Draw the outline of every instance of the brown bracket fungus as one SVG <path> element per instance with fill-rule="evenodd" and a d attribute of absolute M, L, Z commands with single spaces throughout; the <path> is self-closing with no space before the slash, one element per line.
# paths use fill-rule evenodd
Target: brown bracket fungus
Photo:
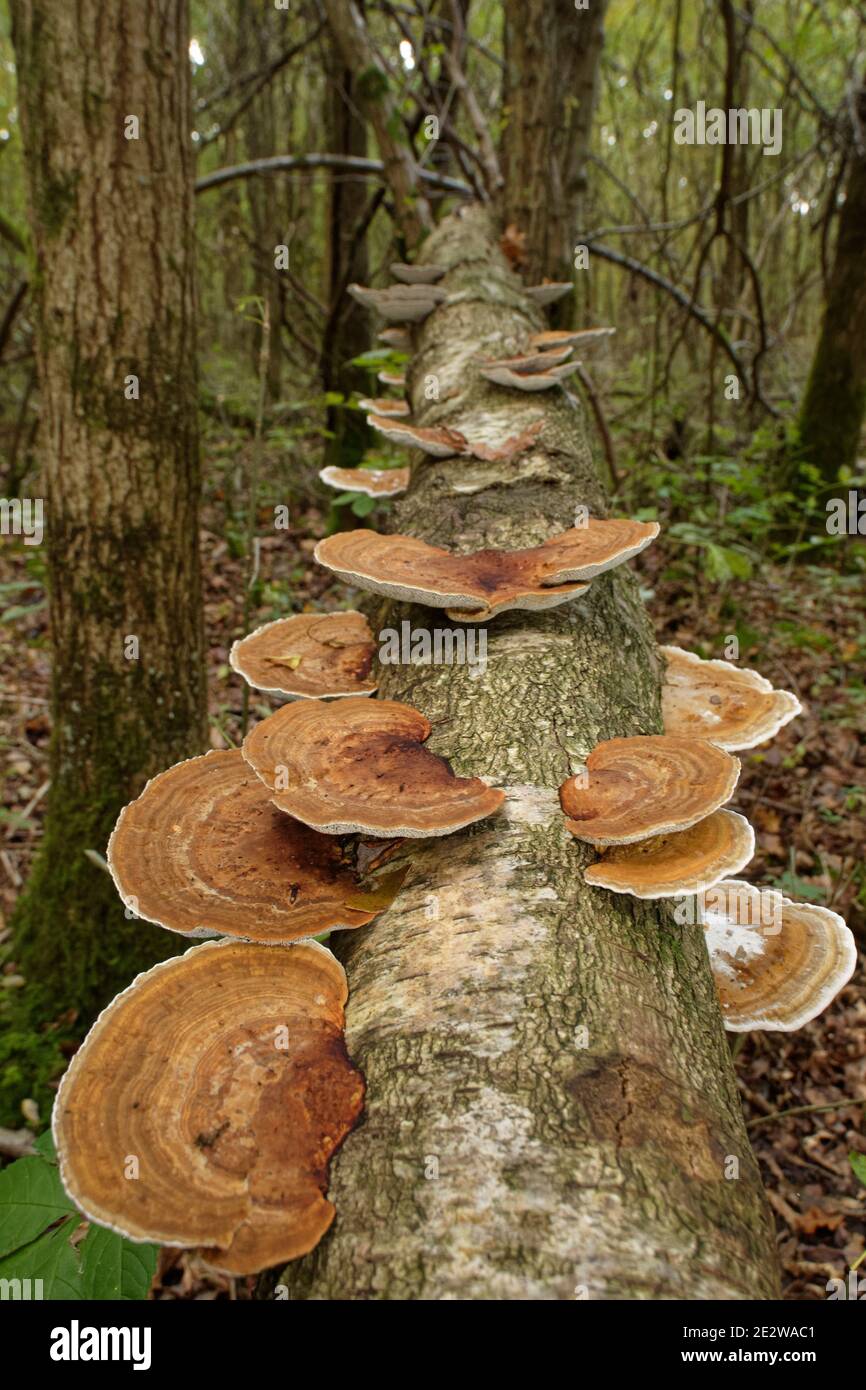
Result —
<path fill-rule="evenodd" d="M 406 378 L 404 374 L 390 371 L 391 370 L 382 370 L 377 375 L 378 381 L 382 384 L 397 389 L 404 389 L 406 385 Z"/>
<path fill-rule="evenodd" d="M 370 695 L 378 686 L 370 674 L 376 647 L 367 619 L 353 609 L 328 613 L 307 613 L 267 623 L 233 644 L 229 658 L 231 667 L 252 687 L 276 699 L 320 698 L 335 699 L 351 695 Z M 409 470 L 386 470 L 385 475 L 390 477 L 391 472 L 403 474 Z"/>
<path fill-rule="evenodd" d="M 613 327 L 596 327 L 582 330 L 548 330 L 532 335 L 529 340 L 530 347 L 542 352 L 559 347 L 578 347 L 591 346 L 612 336 L 617 330 Z"/>
<path fill-rule="evenodd" d="M 313 1250 L 334 1219 L 335 1209 L 326 1197 L 329 1160 L 358 1119 L 363 1106 L 364 1078 L 347 1057 L 343 1035 L 346 984 L 344 970 L 329 951 L 313 942 L 267 950 L 237 941 L 202 944 L 141 974 L 100 1014 L 62 1079 L 53 1111 L 53 1130 L 63 1186 L 87 1218 L 132 1239 L 177 1247 L 201 1247 L 208 1262 L 233 1275 L 253 1274 Z"/>
<path fill-rule="evenodd" d="M 245 761 L 240 749 L 214 751 L 178 764 L 150 780 L 141 795 L 122 810 L 106 853 L 111 874 L 124 902 L 140 918 L 193 938 L 218 934 L 266 944 L 279 944 L 328 931 L 364 926 L 387 905 L 373 880 L 367 890 L 342 854 L 339 842 L 283 815 L 273 804 L 269 791 Z"/>
<path fill-rule="evenodd" d="M 504 359 L 488 359 L 484 364 L 486 368 L 502 368 L 523 374 L 528 373 L 546 372 L 552 367 L 565 362 L 571 354 L 571 347 L 568 345 L 553 346 L 545 351 L 535 351 Z"/>
<path fill-rule="evenodd" d="M 517 551 L 482 551 L 459 556 L 412 537 L 380 534 L 368 529 L 337 533 L 319 542 L 314 553 L 316 560 L 352 584 L 386 596 L 446 609 L 458 621 L 484 621 L 508 609 L 540 610 L 553 607 L 583 593 L 586 581 L 638 554 L 658 536 L 658 524 L 619 519 L 602 521 L 590 519 L 587 525 L 553 536 L 539 546 Z"/>
<path fill-rule="evenodd" d="M 445 835 L 495 813 L 504 802 L 504 793 L 477 779 L 457 778 L 448 763 L 423 747 L 432 729 L 429 721 L 413 707 L 391 701 L 356 699 L 330 705 L 312 701 L 286 706 L 257 725 L 244 741 L 243 755 L 273 794 L 274 806 L 326 834 L 359 833 L 380 837 L 417 837 Z"/>
<path fill-rule="evenodd" d="M 396 280 L 407 285 L 428 285 L 433 284 L 440 280 L 446 273 L 446 267 L 432 264 L 419 265 L 397 262 L 390 265 L 390 271 Z"/>
<path fill-rule="evenodd" d="M 378 290 L 355 284 L 348 286 L 348 293 L 366 308 L 374 310 L 387 320 L 398 323 L 412 323 L 421 321 L 429 315 L 437 305 L 448 297 L 445 290 L 433 285 L 395 285 L 383 290 Z"/>
<path fill-rule="evenodd" d="M 565 362 L 548 370 L 537 370 L 532 372 L 516 371 L 502 365 L 481 368 L 481 375 L 486 379 L 496 384 L 525 392 L 537 392 L 550 389 L 561 383 L 564 379 L 578 371 L 582 364 L 579 360 Z"/>
<path fill-rule="evenodd" d="M 740 761 L 708 741 L 657 735 L 612 739 L 598 744 L 586 759 L 587 776 L 577 775 L 566 780 L 559 790 L 567 827 L 577 838 L 599 845 L 631 844 L 651 837 L 688 829 L 720 808 L 732 795 L 740 773 Z"/>
<path fill-rule="evenodd" d="M 463 434 L 445 427 L 428 428 L 415 426 L 404 420 L 386 418 L 378 415 L 369 415 L 367 423 L 392 442 L 411 448 L 416 448 L 434 457 L 445 458 L 464 453 L 468 442 Z"/>
<path fill-rule="evenodd" d="M 698 896 L 698 917 L 705 930 L 708 952 L 726 1028 L 730 1031 L 795 1031 L 819 1015 L 849 980 L 857 964 L 857 950 L 853 934 L 839 915 L 823 907 L 791 901 L 773 890 L 759 890 L 740 880 L 726 880 Z"/>
<path fill-rule="evenodd" d="M 408 350 L 411 346 L 411 338 L 408 330 L 398 327 L 390 327 L 380 331 L 377 335 L 377 339 L 397 349 Z"/>
<path fill-rule="evenodd" d="M 642 899 L 656 899 L 701 891 L 742 870 L 753 857 L 755 845 L 754 830 L 741 814 L 722 808 L 707 816 L 688 829 L 668 834 L 655 835 L 635 843 L 610 846 L 599 861 L 588 866 L 584 873 L 585 881 L 589 884 Z"/>
<path fill-rule="evenodd" d="M 554 282 L 550 281 L 536 286 L 525 287 L 524 292 L 533 302 L 540 306 L 547 306 L 561 299 L 573 291 L 573 286 L 571 282 Z"/>
<path fill-rule="evenodd" d="M 391 497 L 400 495 L 407 490 L 410 479 L 410 471 L 409 467 L 382 470 L 378 469 L 347 469 L 334 466 L 328 466 L 320 471 L 319 478 L 330 487 L 344 491 L 354 491 L 373 497 Z"/>
<path fill-rule="evenodd" d="M 660 650 L 667 662 L 662 693 L 662 709 L 665 732 L 677 735 L 708 739 L 729 751 L 749 749 L 774 737 L 784 725 L 803 711 L 800 702 L 792 692 L 775 689 L 770 682 L 756 672 L 721 660 L 705 660 L 676 646 L 663 646 Z"/>
<path fill-rule="evenodd" d="M 405 400 L 393 398 L 365 398 L 360 399 L 358 403 L 361 409 L 370 413 L 385 417 L 408 417 L 411 409 L 409 403 Z"/>

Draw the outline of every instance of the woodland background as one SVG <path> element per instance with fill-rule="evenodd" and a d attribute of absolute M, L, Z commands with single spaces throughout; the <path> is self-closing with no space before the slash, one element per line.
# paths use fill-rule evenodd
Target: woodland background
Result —
<path fill-rule="evenodd" d="M 152 568 L 153 544 L 120 499 L 112 544 L 97 557 L 102 579 L 70 573 L 78 561 L 59 530 L 40 548 L 3 536 L 0 552 L 0 780 L 0 1121 L 15 1131 L 45 1129 L 55 1082 L 95 1011 L 142 965 L 179 946 L 146 929 L 134 941 L 100 860 L 113 819 L 143 776 L 189 752 L 235 745 L 255 707 L 226 663 L 232 640 L 267 619 L 346 599 L 310 558 L 316 539 L 341 524 L 379 524 L 390 504 L 331 493 L 317 479 L 324 462 L 395 461 L 354 404 L 393 357 L 375 343 L 376 324 L 344 294 L 347 283 L 386 284 L 388 262 L 404 253 L 417 207 L 374 174 L 347 173 L 345 158 L 381 158 L 385 139 L 432 173 L 503 200 L 506 250 L 528 281 L 574 277 L 574 296 L 555 311 L 553 325 L 615 324 L 616 338 L 584 364 L 591 442 L 609 476 L 614 512 L 663 522 L 662 537 L 637 565 L 658 638 L 716 657 L 735 635 L 741 661 L 800 695 L 808 710 L 769 745 L 744 755 L 740 802 L 759 834 L 749 879 L 834 908 L 863 940 L 866 907 L 864 539 L 827 533 L 827 501 L 866 486 L 859 436 L 866 390 L 866 13 L 860 5 L 792 0 L 597 2 L 595 27 L 573 51 L 564 38 L 574 7 L 545 0 L 364 4 L 375 64 L 352 65 L 315 0 L 280 10 L 262 0 L 218 0 L 190 6 L 189 40 L 195 204 L 196 329 L 154 346 L 154 359 L 186 364 L 193 422 L 182 425 L 190 458 L 199 431 L 202 493 L 200 540 L 204 640 L 165 587 L 154 627 L 185 671 L 186 731 L 173 748 L 149 714 L 132 736 L 109 660 L 100 678 L 102 710 L 77 767 L 53 777 L 52 698 L 76 699 L 75 631 L 51 651 L 48 585 L 137 582 Z M 825 1282 L 864 1251 L 866 1211 L 847 1155 L 866 1152 L 866 1001 L 861 972 L 820 1019 L 793 1037 L 755 1034 L 735 1039 L 737 1074 L 753 1142 L 779 1229 L 788 1298 L 824 1298 Z M 46 395 L 37 375 L 33 245 L 19 83 L 31 84 L 30 142 L 63 141 L 61 63 L 98 63 L 101 55 L 40 31 L 23 65 L 3 7 L 0 53 L 0 496 L 41 497 Z M 673 111 L 697 103 L 783 109 L 784 149 L 773 159 L 756 147 L 681 147 L 673 141 Z M 172 1252 L 161 1268 L 158 1297 L 239 1295 Z M 254 172 L 208 185 L 213 173 L 279 156 L 325 155 L 337 165 Z M 58 256 L 78 254 L 59 186 L 41 218 Z M 128 246 L 128 275 L 151 298 L 146 226 L 141 253 Z M 172 500 L 178 541 L 197 482 L 193 467 Z M 435 219 L 458 195 L 427 185 Z M 82 479 L 69 478 L 68 517 L 82 501 Z M 573 246 L 589 246 L 590 269 L 573 270 Z M 535 95 L 531 118 L 516 119 L 521 92 Z M 179 442 L 174 416 L 152 434 Z M 274 531 L 277 506 L 289 507 L 290 529 Z M 288 269 L 275 269 L 275 247 L 288 246 Z M 439 119 L 440 139 L 424 134 L 428 116 Z M 206 697 L 194 671 L 203 652 Z M 116 751 L 135 743 L 133 764 Z"/>

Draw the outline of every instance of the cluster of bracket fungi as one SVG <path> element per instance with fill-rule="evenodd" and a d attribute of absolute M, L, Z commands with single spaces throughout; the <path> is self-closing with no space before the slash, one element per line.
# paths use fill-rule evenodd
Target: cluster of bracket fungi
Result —
<path fill-rule="evenodd" d="M 108 865 L 129 914 L 194 939 L 211 938 L 139 975 L 100 1015 L 62 1079 L 52 1121 L 63 1182 L 84 1215 L 133 1239 L 198 1249 L 214 1267 L 244 1275 L 299 1257 L 316 1246 L 336 1214 L 326 1196 L 329 1159 L 362 1113 L 365 1081 L 347 1056 L 344 1038 L 345 973 L 317 935 L 365 926 L 394 901 L 405 873 L 388 864 L 403 838 L 446 835 L 499 811 L 506 793 L 477 778 L 462 778 L 425 746 L 432 725 L 416 708 L 373 696 L 375 642 L 363 614 L 341 611 L 302 614 L 268 623 L 233 645 L 231 667 L 279 707 L 253 727 L 240 748 L 193 757 L 156 776 L 120 814 L 108 848 Z M 583 877 L 596 888 L 646 899 L 695 897 L 726 1026 L 729 1030 L 796 1028 L 817 1015 L 850 978 L 857 957 L 851 933 L 837 914 L 737 880 L 754 851 L 754 831 L 740 814 L 726 809 L 741 768 L 733 752 L 763 743 L 801 710 L 796 697 L 747 670 L 667 646 L 662 733 L 600 743 L 559 791 L 568 831 L 600 852 Z M 592 519 L 525 550 L 456 554 L 410 537 L 358 529 L 319 541 L 315 559 L 357 588 L 441 609 L 457 622 L 482 623 L 513 609 L 542 610 L 580 598 L 593 578 L 639 554 L 659 534 L 656 522 Z M 452 429 L 414 427 L 402 399 L 364 400 L 372 425 L 391 439 L 434 455 L 508 460 L 533 445 L 543 421 L 494 448 Z M 481 365 L 483 376 L 510 389 L 534 390 L 555 384 L 578 364 L 566 362 L 573 346 L 602 340 L 612 329 L 534 334 L 523 355 Z M 384 341 L 407 346 L 406 324 L 419 322 L 446 298 L 443 267 L 396 265 L 394 287 L 350 292 L 391 322 Z M 409 468 L 391 471 L 324 469 L 325 482 L 390 497 L 408 486 Z M 526 294 L 548 304 L 571 286 L 539 285 Z"/>

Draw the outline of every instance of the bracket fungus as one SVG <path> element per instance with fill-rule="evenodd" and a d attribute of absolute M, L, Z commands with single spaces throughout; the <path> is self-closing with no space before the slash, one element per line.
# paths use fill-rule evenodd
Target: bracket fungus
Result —
<path fill-rule="evenodd" d="M 406 385 L 406 378 L 403 373 L 395 372 L 386 369 L 381 371 L 377 375 L 378 381 L 382 384 L 397 389 L 404 389 Z"/>
<path fill-rule="evenodd" d="M 542 352 L 546 352 L 551 349 L 565 346 L 574 347 L 592 346 L 616 333 L 615 327 L 594 327 L 580 330 L 548 330 L 532 335 L 529 340 L 530 347 Z"/>
<path fill-rule="evenodd" d="M 348 293 L 366 308 L 374 310 L 387 320 L 398 323 L 419 322 L 428 316 L 436 306 L 447 298 L 447 291 L 434 285 L 394 285 L 382 290 L 353 284 L 348 287 Z"/>
<path fill-rule="evenodd" d="M 578 371 L 582 364 L 578 359 L 551 367 L 546 370 L 536 370 L 531 372 L 517 371 L 500 364 L 481 368 L 481 375 L 493 383 L 525 392 L 537 392 L 553 388 L 569 376 Z"/>
<path fill-rule="evenodd" d="M 801 701 L 790 691 L 774 688 L 770 682 L 756 672 L 721 660 L 705 660 L 676 646 L 664 646 L 659 649 L 667 662 L 662 693 L 662 711 L 665 731 L 672 734 L 707 739 L 730 751 L 749 749 L 774 737 L 784 725 L 802 712 Z"/>
<path fill-rule="evenodd" d="M 390 264 L 390 271 L 396 280 L 407 285 L 429 285 L 438 282 L 446 274 L 446 267 L 433 264 L 411 264 L 399 262 Z"/>
<path fill-rule="evenodd" d="M 504 793 L 477 779 L 457 778 L 448 762 L 423 747 L 431 731 L 431 723 L 413 707 L 392 701 L 351 699 L 334 706 L 312 701 L 286 706 L 255 726 L 244 742 L 243 755 L 273 794 L 273 805 L 325 834 L 362 833 L 381 838 L 443 836 L 496 812 L 504 801 Z"/>
<path fill-rule="evenodd" d="M 508 609 L 540 610 L 556 606 L 584 592 L 587 580 L 639 553 L 658 536 L 658 524 L 621 519 L 605 520 L 590 519 L 587 524 L 552 537 L 539 546 L 517 551 L 481 551 L 461 556 L 405 535 L 384 535 L 365 529 L 337 533 L 318 542 L 314 554 L 317 561 L 351 583 L 389 597 L 446 609 L 451 617 L 467 621 L 484 621 Z"/>
<path fill-rule="evenodd" d="M 730 1031 L 794 1031 L 818 1016 L 851 978 L 858 959 L 854 936 L 840 915 L 820 906 L 794 902 L 771 890 L 760 890 L 734 878 L 720 883 L 698 897 L 698 917 L 705 930 L 708 952 L 726 1028 Z"/>
<path fill-rule="evenodd" d="M 377 682 L 369 677 L 376 648 L 367 619 L 353 609 L 335 612 L 301 614 L 267 623 L 233 644 L 229 655 L 230 666 L 252 687 L 276 699 L 316 698 L 333 699 L 351 695 L 369 695 L 377 689 Z M 409 470 L 391 470 L 402 474 Z"/>
<path fill-rule="evenodd" d="M 223 935 L 266 944 L 279 944 L 327 931 L 364 926 L 390 902 L 381 895 L 390 882 L 362 884 L 337 841 L 285 816 L 273 805 L 268 789 L 249 767 L 240 749 L 216 750 L 180 763 L 151 779 L 140 796 L 122 809 L 106 853 L 111 874 L 123 900 L 141 918 L 188 937 Z"/>
<path fill-rule="evenodd" d="M 655 835 L 635 843 L 614 845 L 605 850 L 601 859 L 587 867 L 584 873 L 585 881 L 589 884 L 642 899 L 658 899 L 686 893 L 697 893 L 742 870 L 753 857 L 755 845 L 754 830 L 741 814 L 722 808 L 707 816 L 688 829 L 666 834 Z"/>
<path fill-rule="evenodd" d="M 371 497 L 392 497 L 400 495 L 407 490 L 410 479 L 410 471 L 409 467 L 389 469 L 348 469 L 335 466 L 328 466 L 320 471 L 319 477 L 327 486 L 344 491 L 355 491 Z"/>
<path fill-rule="evenodd" d="M 445 458 L 464 453 L 468 442 L 463 434 L 443 426 L 430 428 L 415 426 L 404 420 L 388 418 L 371 413 L 368 417 L 368 424 L 392 442 L 411 448 L 416 448 L 434 457 Z"/>
<path fill-rule="evenodd" d="M 559 792 L 567 827 L 577 838 L 600 846 L 628 844 L 690 828 L 725 804 L 733 794 L 740 773 L 740 761 L 708 741 L 661 735 L 647 735 L 601 741 L 586 758 L 586 777 L 575 775 L 564 781 Z"/>
<path fill-rule="evenodd" d="M 573 286 L 571 282 L 557 282 L 549 281 L 536 286 L 525 287 L 524 292 L 535 303 L 541 306 L 547 306 L 561 299 L 573 291 Z"/>
<path fill-rule="evenodd" d="M 411 409 L 409 403 L 405 400 L 393 398 L 369 398 L 365 397 L 359 399 L 358 405 L 366 412 L 386 417 L 408 417 Z"/>
<path fill-rule="evenodd" d="M 502 368 L 523 374 L 543 372 L 558 364 L 565 362 L 571 353 L 571 347 L 567 345 L 555 345 L 544 351 L 538 350 L 507 358 L 485 360 L 484 365 L 488 368 Z"/>
<path fill-rule="evenodd" d="M 400 327 L 390 327 L 378 332 L 377 339 L 395 348 L 408 350 L 411 345 L 411 338 L 408 330 Z"/>
<path fill-rule="evenodd" d="M 250 1274 L 300 1256 L 313 1249 L 332 1222 L 336 1210 L 325 1196 L 329 1160 L 362 1113 L 364 1080 L 347 1056 L 343 1035 L 343 1011 L 347 993 L 344 970 L 329 951 L 313 942 L 270 949 L 224 940 L 198 946 L 139 975 L 99 1016 L 62 1079 L 52 1115 L 61 1179 L 72 1200 L 88 1218 L 131 1239 L 178 1247 L 201 1247 L 209 1263 L 231 1274 Z"/>

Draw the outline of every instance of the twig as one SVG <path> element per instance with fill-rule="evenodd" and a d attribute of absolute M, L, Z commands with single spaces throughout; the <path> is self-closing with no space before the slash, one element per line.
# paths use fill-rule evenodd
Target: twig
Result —
<path fill-rule="evenodd" d="M 588 398 L 602 441 L 605 457 L 610 474 L 612 485 L 615 490 L 619 488 L 621 480 L 616 465 L 613 441 L 596 392 L 590 377 L 583 366 L 579 364 L 576 374 Z"/>
<path fill-rule="evenodd" d="M 200 193 L 236 180 L 264 174 L 325 168 L 343 172 L 353 172 L 363 176 L 383 177 L 385 169 L 383 161 L 364 157 L 329 153 L 312 153 L 295 156 L 276 155 L 217 170 L 197 180 L 195 184 L 195 192 Z M 474 197 L 474 192 L 470 186 L 462 181 L 418 166 L 418 178 L 432 189 L 465 197 Z"/>
<path fill-rule="evenodd" d="M 863 1100 L 850 1098 L 835 1102 L 822 1104 L 794 1107 L 763 1116 L 748 1122 L 746 1128 L 752 1129 L 781 1118 L 812 1113 L 817 1113 L 837 1110 L 853 1106 L 866 1104 Z"/>

